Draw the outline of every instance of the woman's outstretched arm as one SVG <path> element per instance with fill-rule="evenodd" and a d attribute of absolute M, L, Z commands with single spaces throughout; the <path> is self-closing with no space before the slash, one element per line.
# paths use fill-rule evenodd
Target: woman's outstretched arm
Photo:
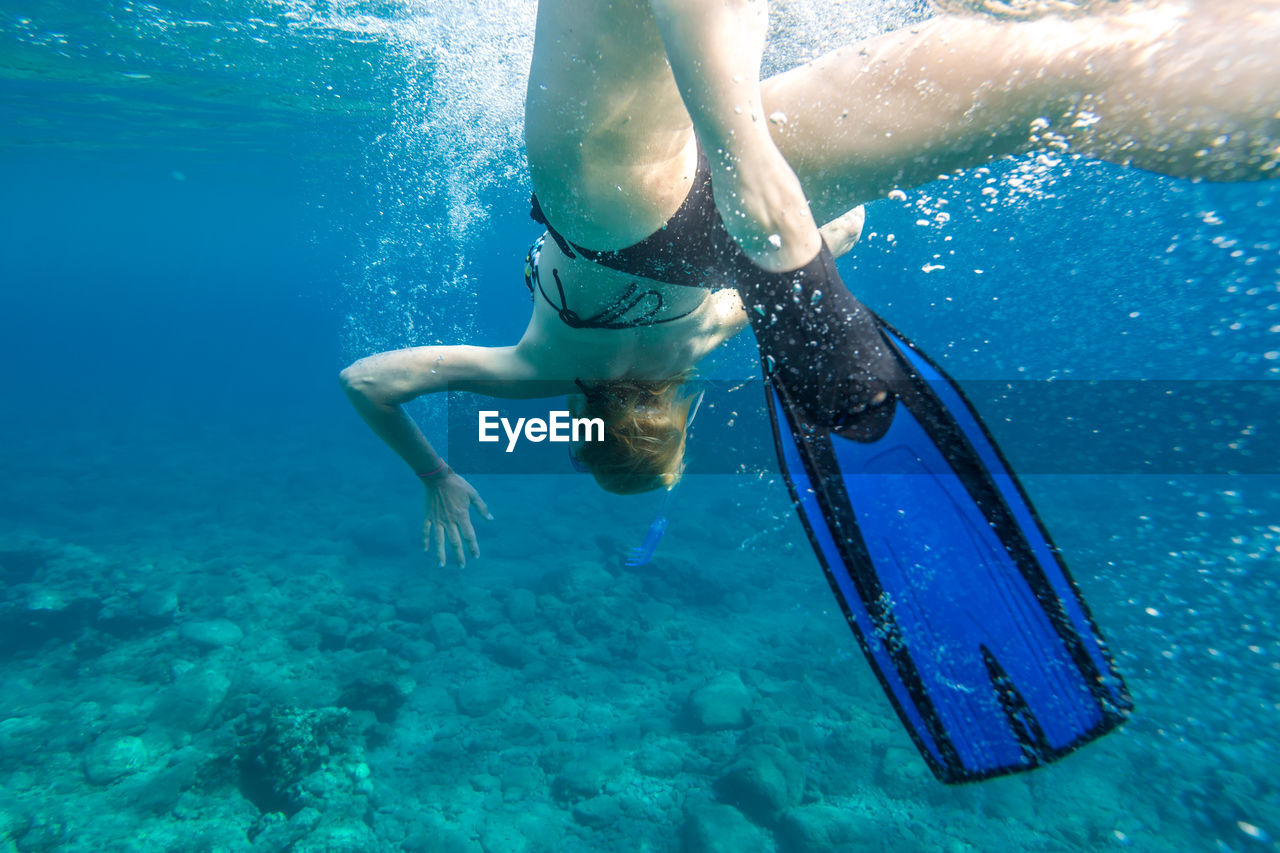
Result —
<path fill-rule="evenodd" d="M 1280 65 L 1273 56 L 1280 39 L 1280 4 L 1273 0 L 1205 2 L 1130 3 L 1109 14 L 1069 19 L 1052 16 L 1030 21 L 1003 21 L 983 16 L 942 16 L 841 49 L 762 83 L 763 109 L 787 114 L 786 124 L 769 126 L 777 145 L 797 173 L 819 220 L 894 189 L 922 184 L 947 171 L 979 164 L 1047 141 L 1074 152 L 1179 177 L 1235 181 L 1273 177 L 1280 171 Z"/>
<path fill-rule="evenodd" d="M 341 371 L 340 380 L 344 391 L 367 425 L 418 474 L 426 490 L 426 519 L 424 525 L 424 547 L 435 554 L 442 567 L 446 559 L 446 541 L 455 560 L 465 566 L 466 553 L 478 558 L 479 550 L 469 511 L 471 504 L 488 519 L 492 516 L 474 488 L 449 467 L 401 406 L 408 401 L 425 394 L 452 389 L 472 391 L 498 396 L 521 396 L 531 372 L 516 347 L 428 346 L 387 352 L 363 358 Z"/>

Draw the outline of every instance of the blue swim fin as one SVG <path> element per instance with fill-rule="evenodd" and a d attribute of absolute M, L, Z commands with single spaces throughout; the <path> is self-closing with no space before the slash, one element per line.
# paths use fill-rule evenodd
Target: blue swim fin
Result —
<path fill-rule="evenodd" d="M 939 779 L 953 784 L 1029 769 L 1055 759 L 1121 724 L 1131 707 L 1128 693 L 1079 593 L 1024 492 L 970 404 L 942 370 L 847 292 L 828 260 L 819 256 L 785 293 L 742 290 L 760 346 L 770 412 L 780 464 L 814 550 L 860 644 L 922 756 Z"/>

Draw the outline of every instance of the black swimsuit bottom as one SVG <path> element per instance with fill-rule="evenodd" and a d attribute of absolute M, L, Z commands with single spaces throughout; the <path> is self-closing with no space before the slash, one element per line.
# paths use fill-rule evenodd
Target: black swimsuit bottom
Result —
<path fill-rule="evenodd" d="M 728 233 L 715 206 L 709 162 L 699 145 L 697 169 L 689 194 L 664 226 L 638 243 L 618 250 L 598 251 L 572 244 L 547 221 L 535 194 L 532 198 L 531 218 L 543 225 L 564 254 L 572 258 L 580 257 L 617 271 L 673 285 L 713 289 L 732 287 L 743 275 L 754 276 L 760 272 Z M 536 286 L 566 324 L 578 328 L 622 329 L 673 321 L 688 314 L 655 320 L 662 307 L 662 296 L 657 290 L 642 291 L 634 282 L 614 304 L 590 318 L 582 318 L 567 307 L 557 271 L 553 271 L 560 297 L 558 305 L 544 290 L 537 275 L 536 252 L 541 248 L 541 239 L 530 252 L 525 281 L 532 292 Z M 646 307 L 643 316 L 624 321 L 622 317 L 641 304 Z"/>

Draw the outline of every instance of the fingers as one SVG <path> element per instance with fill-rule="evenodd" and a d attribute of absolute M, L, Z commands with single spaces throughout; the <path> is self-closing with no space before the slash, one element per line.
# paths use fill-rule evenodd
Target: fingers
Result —
<path fill-rule="evenodd" d="M 473 492 L 470 497 L 472 502 L 483 517 L 487 520 L 493 520 L 493 517 L 487 506 L 477 493 Z"/>
<path fill-rule="evenodd" d="M 438 565 L 443 568 L 446 563 L 445 538 L 444 525 L 438 522 L 434 524 L 434 531 L 436 550 L 436 554 Z"/>
<path fill-rule="evenodd" d="M 424 548 L 428 554 L 433 554 L 439 566 L 444 567 L 450 554 L 460 567 L 465 566 L 468 553 L 473 558 L 478 558 L 480 553 L 476 534 L 471 520 L 468 506 L 452 507 L 428 502 L 427 515 L 423 528 Z M 486 519 L 492 520 L 493 516 L 483 501 L 473 489 L 467 498 Z"/>
<path fill-rule="evenodd" d="M 463 542 L 466 544 L 468 552 L 472 558 L 479 558 L 479 550 L 478 543 L 474 528 L 468 515 L 461 520 L 458 526 Z"/>
<path fill-rule="evenodd" d="M 434 550 L 436 559 L 440 567 L 446 566 L 446 553 L 451 554 L 459 566 L 466 566 L 466 553 L 475 559 L 480 556 L 477 537 L 469 518 L 465 518 L 460 524 L 427 521 L 424 525 L 424 549 L 429 555 Z"/>
<path fill-rule="evenodd" d="M 446 529 L 451 551 L 459 566 L 465 566 L 465 557 L 457 524 L 447 524 Z"/>

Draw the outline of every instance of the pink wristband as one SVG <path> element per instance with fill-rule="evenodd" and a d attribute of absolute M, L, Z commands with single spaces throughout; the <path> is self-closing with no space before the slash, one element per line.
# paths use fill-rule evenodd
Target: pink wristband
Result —
<path fill-rule="evenodd" d="M 447 462 L 442 461 L 439 466 L 429 472 L 417 473 L 416 476 L 424 480 L 428 480 L 434 478 L 447 469 Z"/>

